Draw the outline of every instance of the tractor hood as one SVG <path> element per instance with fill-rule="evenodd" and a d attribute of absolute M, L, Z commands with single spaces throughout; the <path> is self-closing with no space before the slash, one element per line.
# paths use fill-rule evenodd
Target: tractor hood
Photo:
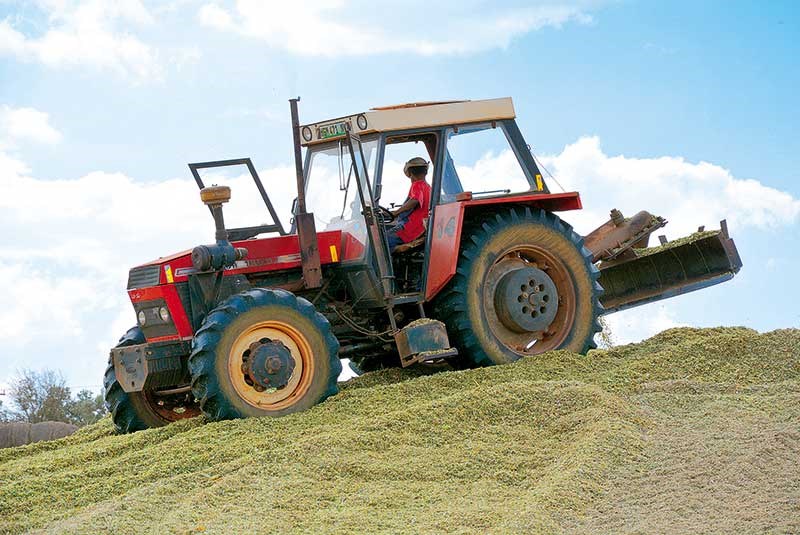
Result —
<path fill-rule="evenodd" d="M 297 234 L 255 239 L 242 240 L 232 242 L 233 246 L 247 248 L 248 254 L 244 259 L 236 261 L 235 265 L 225 270 L 225 275 L 243 274 L 301 268 L 300 248 Z M 127 289 L 130 290 L 166 284 L 186 282 L 189 275 L 196 272 L 191 260 L 191 248 L 146 263 L 130 269 Z M 318 238 L 321 264 L 339 263 L 341 252 L 342 234 L 340 230 L 319 232 Z"/>

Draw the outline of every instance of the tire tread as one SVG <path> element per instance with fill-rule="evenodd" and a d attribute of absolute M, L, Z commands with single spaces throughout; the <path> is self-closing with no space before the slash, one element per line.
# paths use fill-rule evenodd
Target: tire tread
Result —
<path fill-rule="evenodd" d="M 197 332 L 192 342 L 192 351 L 189 358 L 192 391 L 204 414 L 213 421 L 236 418 L 241 416 L 222 393 L 215 371 L 216 349 L 224 331 L 239 315 L 258 307 L 276 304 L 295 309 L 312 321 L 316 328 L 322 333 L 330 355 L 330 373 L 326 389 L 320 401 L 338 393 L 337 379 L 341 371 L 341 362 L 338 357 L 339 343 L 332 333 L 329 322 L 310 302 L 287 291 L 279 289 L 254 288 L 229 297 L 209 313 L 201 328 Z"/>
<path fill-rule="evenodd" d="M 462 235 L 469 237 L 463 240 L 455 275 L 434 301 L 435 317 L 446 323 L 452 343 L 458 347 L 462 355 L 468 355 L 472 365 L 485 366 L 495 364 L 481 346 L 478 338 L 474 335 L 466 304 L 467 300 L 468 277 L 472 269 L 472 263 L 479 257 L 481 250 L 494 234 L 506 227 L 520 224 L 525 221 L 537 223 L 555 230 L 565 236 L 581 254 L 592 282 L 592 303 L 593 317 L 590 336 L 584 341 L 581 354 L 597 347 L 593 336 L 602 330 L 597 319 L 603 310 L 600 300 L 603 290 L 598 281 L 600 273 L 592 261 L 592 255 L 584 246 L 583 237 L 577 234 L 570 225 L 551 212 L 525 206 L 521 218 L 517 208 L 512 207 L 495 212 L 484 213 L 481 218 L 471 222 L 465 222 Z"/>

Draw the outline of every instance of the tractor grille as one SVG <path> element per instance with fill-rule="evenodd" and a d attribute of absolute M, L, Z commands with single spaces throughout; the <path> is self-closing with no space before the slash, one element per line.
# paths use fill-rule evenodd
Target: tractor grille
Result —
<path fill-rule="evenodd" d="M 160 271 L 160 265 L 154 265 L 150 266 L 137 267 L 130 270 L 127 287 L 128 290 L 138 288 L 142 288 L 156 286 L 159 284 Z"/>

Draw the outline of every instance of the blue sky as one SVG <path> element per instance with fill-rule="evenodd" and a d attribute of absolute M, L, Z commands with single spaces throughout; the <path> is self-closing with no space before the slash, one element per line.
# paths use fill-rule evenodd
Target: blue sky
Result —
<path fill-rule="evenodd" d="M 310 121 L 359 111 L 373 106 L 424 100 L 512 96 L 526 140 L 568 189 L 580 188 L 587 210 L 573 221 L 587 232 L 615 205 L 627 212 L 645 208 L 672 220 L 665 233 L 672 239 L 702 224 L 710 226 L 727 216 L 746 266 L 732 283 L 612 317 L 612 328 L 620 341 L 635 340 L 670 325 L 746 325 L 763 330 L 800 324 L 794 267 L 800 259 L 800 187 L 797 86 L 800 81 L 800 10 L 795 2 L 482 2 L 377 4 L 373 2 L 177 2 L 0 1 L 0 183 L 15 193 L 2 201 L 0 251 L 0 324 L 0 384 L 21 367 L 61 367 L 72 386 L 98 386 L 108 346 L 134 320 L 123 287 L 129 265 L 210 239 L 212 226 L 188 184 L 187 161 L 249 156 L 276 186 L 292 173 L 287 97 L 301 95 L 301 118 Z M 676 191 L 664 195 L 672 180 Z"/>

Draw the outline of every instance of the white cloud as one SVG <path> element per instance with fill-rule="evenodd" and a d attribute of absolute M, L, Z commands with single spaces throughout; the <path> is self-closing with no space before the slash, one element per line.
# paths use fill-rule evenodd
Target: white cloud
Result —
<path fill-rule="evenodd" d="M 688 324 L 679 321 L 674 317 L 674 313 L 664 304 L 650 304 L 643 307 L 628 310 L 605 316 L 614 344 L 621 345 L 641 341 L 667 329 L 684 326 Z"/>
<path fill-rule="evenodd" d="M 728 169 L 706 162 L 692 163 L 680 157 L 641 158 L 608 155 L 603 152 L 598 137 L 585 137 L 566 147 L 560 154 L 540 159 L 566 189 L 580 192 L 585 210 L 564 214 L 565 219 L 573 223 L 580 232 L 586 233 L 606 219 L 610 208 L 617 207 L 629 216 L 640 210 L 647 210 L 668 219 L 670 223 L 664 230 L 671 239 L 694 231 L 701 225 L 715 229 L 719 220 L 727 218 L 731 229 L 747 227 L 771 229 L 796 223 L 800 218 L 800 201 L 788 193 L 766 186 L 757 180 L 736 178 Z M 557 189 L 556 185 L 550 180 L 550 189 Z"/>
<path fill-rule="evenodd" d="M 565 147 L 560 154 L 538 158 L 566 190 L 580 192 L 583 206 L 582 210 L 561 213 L 562 217 L 573 225 L 580 234 L 586 234 L 608 219 L 610 208 L 619 208 L 628 217 L 642 209 L 666 218 L 670 223 L 663 231 L 672 239 L 693 232 L 702 224 L 708 229 L 717 228 L 719 220 L 727 218 L 731 229 L 750 227 L 765 230 L 793 224 L 800 220 L 800 201 L 788 193 L 766 186 L 757 180 L 736 178 L 729 170 L 707 162 L 691 163 L 680 157 L 641 158 L 608 155 L 603 152 L 598 137 L 585 137 Z M 487 152 L 468 167 L 457 165 L 459 176 L 474 189 L 484 187 L 488 189 L 509 188 L 519 192 L 520 168 L 511 150 L 507 149 L 498 152 Z M 547 180 L 551 191 L 561 191 L 554 180 Z"/>
<path fill-rule="evenodd" d="M 36 61 L 51 67 L 70 67 L 85 65 L 139 79 L 160 78 L 161 72 L 157 50 L 129 32 L 130 26 L 147 26 L 153 22 L 153 18 L 145 6 L 138 0 L 117 0 L 113 2 L 98 0 L 79 1 L 45 1 L 38 4 L 47 17 L 47 29 L 40 35 L 35 36 L 27 35 L 13 26 L 8 18 L 0 22 L 0 54 L 10 55 L 26 61 Z"/>
<path fill-rule="evenodd" d="M 26 107 L 20 108 L 12 108 L 3 104 L 0 108 L 0 142 L 27 141 L 31 141 L 49 144 L 58 143 L 61 139 L 61 134 L 49 123 L 49 114 L 35 109 Z"/>
<path fill-rule="evenodd" d="M 590 23 L 592 19 L 577 3 L 545 3 L 526 7 L 503 8 L 488 2 L 431 3 L 419 0 L 380 6 L 363 1 L 349 2 L 334 0 L 318 0 L 299 2 L 263 2 L 259 0 L 238 0 L 232 10 L 214 3 L 206 4 L 199 9 L 197 17 L 202 25 L 256 39 L 297 54 L 313 56 L 366 55 L 385 53 L 411 53 L 425 55 L 467 53 L 505 47 L 516 37 L 546 27 L 558 28 L 570 22 Z"/>
<path fill-rule="evenodd" d="M 3 152 L 2 149 L 8 142 L 1 137 L 0 138 L 0 175 L 5 176 L 13 176 L 25 174 L 31 171 L 29 167 L 23 162 Z"/>
<path fill-rule="evenodd" d="M 213 4 L 207 4 L 202 6 L 198 12 L 198 19 L 201 24 L 213 28 L 223 30 L 229 30 L 234 28 L 233 20 L 229 12 Z"/>

